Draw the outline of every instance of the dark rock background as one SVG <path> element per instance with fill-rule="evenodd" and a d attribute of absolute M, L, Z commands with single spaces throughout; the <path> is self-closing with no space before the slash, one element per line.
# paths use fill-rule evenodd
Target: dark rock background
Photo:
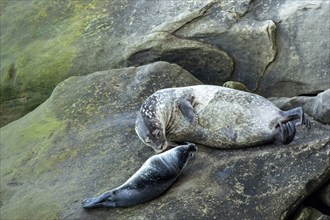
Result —
<path fill-rule="evenodd" d="M 330 139 L 329 130 L 329 96 L 330 80 L 329 71 L 330 43 L 329 1 L 255 0 L 224 1 L 214 0 L 179 1 L 175 0 L 104 1 L 100 0 L 72 1 L 1 1 L 1 69 L 0 90 L 1 180 L 0 219 L 9 219 L 235 219 L 329 219 Z M 236 150 L 222 150 L 199 146 L 199 151 L 175 184 L 163 195 L 155 200 L 133 208 L 85 211 L 81 208 L 80 201 L 121 184 L 132 175 L 153 152 L 140 141 L 134 131 L 135 118 L 140 105 L 147 96 L 161 88 L 192 85 L 203 83 L 221 85 L 228 81 L 236 81 L 242 83 L 243 88 L 270 98 L 278 107 L 285 109 L 302 105 L 311 117 L 312 127 L 309 131 L 299 128 L 294 142 L 287 146 L 276 144 Z"/>

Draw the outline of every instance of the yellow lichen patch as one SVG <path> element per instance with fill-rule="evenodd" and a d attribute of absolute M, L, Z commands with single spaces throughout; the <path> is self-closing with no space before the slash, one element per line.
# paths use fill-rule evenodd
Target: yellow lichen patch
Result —
<path fill-rule="evenodd" d="M 8 78 L 7 72 L 14 63 L 18 73 L 14 79 L 27 84 L 30 79 L 33 86 L 36 82 L 42 85 L 47 81 L 52 82 L 54 86 L 68 75 L 73 59 L 76 55 L 76 49 L 74 43 L 85 34 L 90 35 L 89 31 L 94 31 L 102 27 L 94 27 L 98 19 L 105 19 L 110 13 L 101 11 L 102 5 L 99 1 L 95 0 L 89 3 L 82 1 L 33 1 L 29 3 L 20 2 L 16 2 L 9 6 L 2 18 L 2 25 L 4 34 L 1 35 L 1 46 L 3 50 L 1 58 L 3 64 L 1 68 L 1 84 L 7 84 Z M 42 82 L 38 82 L 42 77 L 48 77 Z M 35 80 L 30 74 L 37 76 Z M 17 35 L 21 32 L 26 33 Z"/>
<path fill-rule="evenodd" d="M 75 6 L 79 9 L 74 8 L 72 17 L 62 21 L 58 28 L 60 31 L 53 38 L 39 39 L 32 42 L 22 51 L 18 51 L 16 54 L 17 58 L 16 66 L 17 72 L 16 80 L 22 82 L 23 90 L 33 87 L 40 88 L 51 88 L 55 87 L 57 83 L 66 78 L 70 70 L 73 60 L 76 55 L 76 49 L 73 44 L 82 36 L 86 23 L 86 21 L 82 15 L 77 13 L 76 11 L 81 9 L 81 7 Z"/>
<path fill-rule="evenodd" d="M 36 172 L 33 170 L 34 164 L 40 163 L 40 161 L 45 161 L 48 163 L 52 163 L 52 158 L 48 158 L 51 160 L 43 160 L 52 146 L 52 136 L 57 133 L 61 132 L 64 128 L 65 122 L 59 121 L 53 113 L 46 108 L 46 105 L 43 105 L 23 118 L 8 125 L 2 128 L 1 129 L 1 175 L 2 177 L 7 175 L 12 176 L 19 173 L 19 176 L 29 176 L 31 172 Z M 45 164 L 40 171 L 47 165 Z"/>
<path fill-rule="evenodd" d="M 53 140 L 57 135 L 62 133 L 67 122 L 59 120 L 51 109 L 51 101 L 46 102 L 23 118 L 12 123 L 0 129 L 1 135 L 1 164 L 0 168 L 1 172 L 1 201 L 7 201 L 1 209 L 2 217 L 7 217 L 11 219 L 20 219 L 33 216 L 42 219 L 58 219 L 56 210 L 60 209 L 56 203 L 56 192 L 50 192 L 56 189 L 48 186 L 52 181 L 57 181 L 49 177 L 45 178 L 50 172 L 54 177 L 61 171 L 56 167 L 68 158 L 76 156 L 76 152 L 63 149 Z M 16 206 L 10 207 L 5 205 L 10 202 L 14 202 Z M 37 190 L 41 192 L 35 193 L 30 193 L 30 191 Z M 35 211 L 34 207 L 38 207 L 38 212 Z M 16 212 L 19 208 L 20 212 Z"/>
<path fill-rule="evenodd" d="M 110 15 L 108 10 L 105 10 L 108 1 L 95 0 L 89 1 L 62 0 L 56 1 L 43 1 L 35 0 L 33 1 L 11 1 L 6 4 L 1 15 L 1 62 L 0 87 L 1 103 L 9 100 L 11 103 L 1 107 L 1 117 L 8 117 L 8 122 L 30 111 L 47 98 L 48 98 L 53 88 L 61 81 L 74 74 L 81 74 L 81 70 L 78 66 L 74 66 L 75 61 L 79 55 L 79 50 L 83 47 L 79 43 L 82 39 L 99 35 L 111 28 Z M 91 42 L 98 44 L 97 39 Z M 23 105 L 20 100 L 25 99 Z"/>

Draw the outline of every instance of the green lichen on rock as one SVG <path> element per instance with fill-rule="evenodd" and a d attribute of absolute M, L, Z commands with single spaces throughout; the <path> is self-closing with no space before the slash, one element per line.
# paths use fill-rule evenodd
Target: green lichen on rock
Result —
<path fill-rule="evenodd" d="M 8 87 L 8 84 L 11 83 L 14 90 L 18 90 L 19 93 L 27 88 L 35 90 L 48 79 L 43 79 L 40 83 L 40 76 L 46 76 L 55 71 L 54 76 L 61 71 L 64 75 L 69 69 L 68 64 L 72 58 L 74 52 L 71 45 L 79 35 L 80 25 L 74 25 L 75 29 L 70 30 L 71 26 L 65 26 L 71 23 L 70 19 L 66 19 L 62 16 L 58 16 L 54 21 L 50 19 L 51 13 L 54 9 L 50 10 L 51 6 L 58 9 L 58 2 L 55 1 L 47 6 L 44 1 L 30 1 L 26 2 L 18 1 L 7 6 L 1 20 L 2 29 L 4 33 L 1 37 L 1 46 L 4 52 L 1 55 L 1 61 L 5 63 L 1 68 L 1 84 Z M 54 83 L 50 77 L 46 83 Z M 39 84 L 33 87 L 36 80 Z M 59 26 L 57 31 L 54 27 L 55 25 Z M 37 77 L 33 78 L 36 72 Z M 62 26 L 67 27 L 64 30 Z M 17 34 L 22 32 L 26 34 Z M 60 71 L 56 70 L 58 66 Z M 20 92 L 17 87 L 21 90 Z"/>
<path fill-rule="evenodd" d="M 73 64 L 78 54 L 77 44 L 78 40 L 90 35 L 92 33 L 101 33 L 95 30 L 103 31 L 110 26 L 104 27 L 99 25 L 95 25 L 99 19 L 104 19 L 110 14 L 101 9 L 106 4 L 99 0 L 87 1 L 36 1 L 19 1 L 7 2 L 1 14 L 1 46 L 2 50 L 1 55 L 1 77 L 0 81 L 1 87 L 0 91 L 1 95 L 1 115 L 13 115 L 12 118 L 19 117 L 12 112 L 19 111 L 18 115 L 23 115 L 33 109 L 48 97 L 55 86 L 64 79 L 71 75 L 77 74 L 81 74 L 77 69 L 73 68 Z M 0 125 L 6 124 L 7 118 Z M 9 117 L 7 121 L 13 121 Z M 15 106 L 20 106 L 20 108 L 15 108 Z"/>
<path fill-rule="evenodd" d="M 56 165 L 67 158 L 61 151 L 59 154 L 52 155 L 52 149 L 54 144 L 54 135 L 61 133 L 64 128 L 65 122 L 60 120 L 45 106 L 40 106 L 39 108 L 25 116 L 24 120 L 20 119 L 0 129 L 1 135 L 1 197 L 2 202 L 9 202 L 13 194 L 19 193 L 21 199 L 16 202 L 17 208 L 2 210 L 2 217 L 6 217 L 9 213 L 10 218 L 19 219 L 25 218 L 26 215 L 32 214 L 35 211 L 28 208 L 37 204 L 43 210 L 41 215 L 48 219 L 56 219 L 56 214 L 52 211 L 51 207 L 46 208 L 45 206 L 51 206 L 47 203 L 47 199 L 51 200 L 55 198 L 40 198 L 39 200 L 31 199 L 35 196 L 29 192 L 29 189 L 24 187 L 27 183 L 35 181 L 35 178 L 39 178 L 47 173 Z M 18 186 L 23 186 L 21 190 L 17 191 Z M 18 206 L 21 211 L 16 212 Z M 44 188 L 40 185 L 40 189 Z"/>
<path fill-rule="evenodd" d="M 130 165 L 135 163 L 142 164 L 136 159 L 137 155 L 131 150 L 128 156 L 129 160 L 123 160 L 110 156 L 127 153 L 127 146 L 135 146 L 132 140 L 141 144 L 134 132 L 135 113 L 142 101 L 141 95 L 146 89 L 149 94 L 157 89 L 160 84 L 167 88 L 174 81 L 183 85 L 198 83 L 198 81 L 187 72 L 178 66 L 165 63 L 159 63 L 148 67 L 132 68 L 120 70 L 111 70 L 92 74 L 88 76 L 71 77 L 58 85 L 50 98 L 36 109 L 22 118 L 1 128 L 1 160 L 1 219 L 55 219 L 64 218 L 60 210 L 68 209 L 68 213 L 75 210 L 84 196 L 79 193 L 88 193 L 88 187 L 99 188 L 101 181 L 94 181 L 92 176 L 99 173 L 92 164 L 86 168 L 86 164 L 97 163 L 110 159 L 116 166 L 112 166 L 107 162 L 110 173 L 104 173 L 105 179 L 118 179 L 114 174 L 123 172 L 116 167 L 120 164 L 133 174 L 136 167 Z M 90 181 L 86 182 L 79 181 L 86 176 L 91 176 Z M 102 188 L 98 189 L 100 193 L 108 187 L 104 183 Z M 118 184 L 129 176 L 119 178 Z M 131 82 L 132 77 L 136 79 L 136 84 Z M 169 77 L 170 73 L 174 73 L 176 77 Z M 149 83 L 151 79 L 159 83 Z M 89 158 L 97 158 L 93 163 Z M 147 70 L 153 73 L 150 77 Z M 167 77 L 163 78 L 166 72 Z M 140 75 L 136 76 L 137 71 Z"/>
<path fill-rule="evenodd" d="M 248 88 L 242 83 L 234 81 L 228 81 L 224 83 L 223 86 L 226 87 L 234 89 L 243 91 L 250 92 Z"/>

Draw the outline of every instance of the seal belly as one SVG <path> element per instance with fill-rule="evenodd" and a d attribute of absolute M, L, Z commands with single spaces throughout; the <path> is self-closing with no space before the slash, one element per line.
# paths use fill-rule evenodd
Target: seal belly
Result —
<path fill-rule="evenodd" d="M 254 146 L 274 141 L 278 141 L 284 144 L 289 144 L 293 139 L 296 133 L 295 126 L 292 121 L 299 119 L 301 124 L 310 127 L 310 122 L 305 116 L 302 108 L 300 107 L 286 111 L 282 111 L 264 97 L 250 93 L 219 86 L 205 85 L 192 86 L 176 88 L 169 88 L 158 91 L 149 97 L 147 99 L 142 106 L 137 121 L 137 132 L 141 140 L 156 151 L 158 153 L 166 150 L 170 142 L 191 142 L 219 148 L 236 148 Z M 151 101 L 156 99 L 156 103 Z"/>
<path fill-rule="evenodd" d="M 219 87 L 215 87 L 211 86 L 207 91 L 199 91 L 199 88 L 193 92 L 196 102 L 195 110 L 198 117 L 198 124 L 194 126 L 190 124 L 181 115 L 176 115 L 176 125 L 167 136 L 170 141 L 189 141 L 215 147 L 223 148 L 242 147 L 246 147 L 273 141 L 273 131 L 277 121 L 281 116 L 278 109 L 266 99 L 260 96 Z"/>

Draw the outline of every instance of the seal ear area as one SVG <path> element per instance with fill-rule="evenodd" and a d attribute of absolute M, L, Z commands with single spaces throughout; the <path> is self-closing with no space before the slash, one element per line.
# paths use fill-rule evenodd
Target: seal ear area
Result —
<path fill-rule="evenodd" d="M 193 96 L 186 96 L 178 100 L 178 105 L 179 109 L 184 117 L 193 125 L 199 124 L 198 123 L 198 117 L 193 106 L 194 105 L 196 104 Z"/>

